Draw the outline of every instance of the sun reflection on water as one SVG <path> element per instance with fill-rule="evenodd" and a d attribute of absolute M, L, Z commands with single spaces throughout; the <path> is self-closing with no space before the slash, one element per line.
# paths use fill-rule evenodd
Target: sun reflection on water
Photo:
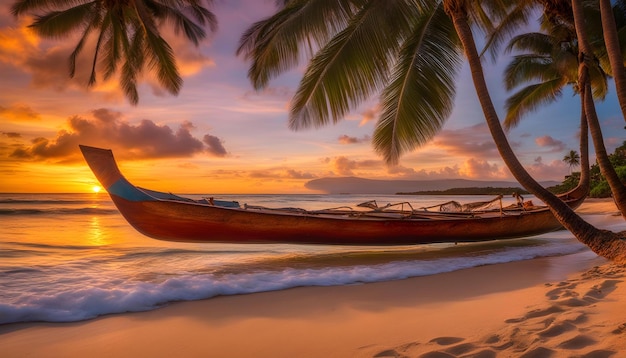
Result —
<path fill-rule="evenodd" d="M 100 221 L 100 217 L 96 216 L 92 216 L 89 221 L 88 232 L 87 239 L 90 244 L 95 246 L 99 246 L 108 244 L 107 236 L 104 231 Z"/>

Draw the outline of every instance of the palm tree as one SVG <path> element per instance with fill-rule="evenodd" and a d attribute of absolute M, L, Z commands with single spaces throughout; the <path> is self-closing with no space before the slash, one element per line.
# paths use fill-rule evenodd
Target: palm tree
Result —
<path fill-rule="evenodd" d="M 574 150 L 570 150 L 568 154 L 564 156 L 563 161 L 567 164 L 569 165 L 570 171 L 570 175 L 572 172 L 572 168 L 580 165 L 580 155 Z"/>
<path fill-rule="evenodd" d="M 529 175 L 515 156 L 507 140 L 490 97 L 482 69 L 480 58 L 477 52 L 471 29 L 467 20 L 467 9 L 465 0 L 445 1 L 447 12 L 452 18 L 464 48 L 466 56 L 470 65 L 473 80 L 484 115 L 497 147 L 505 163 L 519 183 L 541 200 L 546 203 L 559 222 L 574 234 L 576 238 L 588 246 L 595 252 L 607 258 L 621 262 L 626 262 L 626 240 L 618 234 L 597 229 L 585 221 L 559 199 L 540 185 Z M 590 85 L 586 81 L 587 85 L 583 90 L 584 99 L 591 97 Z"/>
<path fill-rule="evenodd" d="M 516 126 L 523 115 L 535 110 L 541 105 L 556 102 L 562 95 L 563 89 L 570 84 L 573 88 L 574 92 L 578 94 L 578 49 L 575 30 L 573 24 L 560 23 L 555 24 L 543 16 L 542 27 L 543 32 L 534 32 L 517 35 L 511 39 L 505 51 L 509 52 L 516 51 L 517 53 L 504 71 L 504 82 L 506 89 L 510 91 L 524 84 L 530 83 L 515 93 L 507 99 L 505 107 L 507 111 L 504 124 L 507 129 Z M 606 71 L 597 61 L 590 69 L 591 83 L 594 97 L 603 100 L 608 92 L 608 83 Z"/>
<path fill-rule="evenodd" d="M 507 114 L 504 122 L 506 130 L 516 126 L 524 115 L 537 109 L 539 105 L 556 102 L 562 95 L 562 91 L 565 86 L 571 85 L 576 93 L 580 94 L 578 90 L 578 49 L 574 24 L 570 22 L 556 21 L 548 15 L 542 16 L 541 27 L 544 32 L 534 32 L 517 35 L 511 39 L 506 49 L 507 53 L 515 50 L 522 53 L 515 56 L 505 70 L 504 83 L 508 91 L 525 84 L 530 83 L 509 97 L 506 102 Z M 590 178 L 588 144 L 588 126 L 581 95 L 581 111 L 580 126 L 581 130 L 580 145 L 580 150 L 582 154 L 580 161 L 582 169 L 579 181 L 579 189 L 585 192 L 589 191 Z M 599 61 L 592 69 L 592 84 L 594 97 L 603 99 L 608 91 L 607 76 Z"/>
<path fill-rule="evenodd" d="M 592 94 L 589 75 L 592 62 L 595 60 L 594 53 L 590 40 L 586 31 L 586 26 L 585 15 L 583 11 L 583 5 L 581 0 L 572 0 L 572 7 L 579 47 L 579 56 L 580 60 L 579 75 L 579 87 L 583 88 L 583 100 L 585 113 L 589 122 L 589 128 L 594 144 L 597 160 L 602 174 L 605 178 L 611 190 L 614 199 L 624 218 L 626 218 L 626 186 L 622 183 L 610 161 L 603 140 L 603 138 Z"/>
<path fill-rule="evenodd" d="M 180 91 L 183 81 L 178 71 L 172 48 L 161 35 L 158 29 L 168 23 L 173 25 L 177 34 L 182 31 L 187 39 L 197 46 L 206 35 L 204 26 L 208 25 L 211 31 L 215 31 L 217 22 L 214 14 L 202 6 L 204 0 L 68 0 L 62 1 L 50 0 L 17 0 L 10 9 L 15 17 L 36 12 L 33 23 L 29 25 L 41 38 L 64 39 L 76 32 L 81 34 L 78 42 L 69 59 L 70 77 L 75 75 L 77 58 L 92 36 L 96 39 L 88 86 L 93 86 L 96 82 L 96 73 L 100 72 L 105 80 L 118 73 L 121 87 L 131 104 L 136 105 L 139 100 L 137 85 L 138 75 L 145 69 L 155 73 L 160 84 L 170 93 L 176 95 Z M 206 0 L 209 4 L 213 0 Z"/>
<path fill-rule="evenodd" d="M 597 229 L 582 219 L 562 201 L 537 183 L 525 170 L 512 151 L 491 100 L 487 87 L 470 25 L 470 17 L 475 24 L 483 18 L 485 13 L 469 8 L 480 3 L 467 0 L 421 1 L 373 1 L 361 0 L 330 2 L 322 0 L 290 0 L 273 16 L 255 24 L 243 35 L 239 52 L 252 62 L 248 75 L 256 88 L 264 88 L 270 78 L 295 65 L 300 57 L 299 46 L 304 46 L 313 56 L 291 105 L 290 126 L 295 129 L 323 125 L 340 120 L 348 111 L 378 90 L 382 92 L 383 112 L 378 122 L 374 137 L 375 147 L 389 163 L 396 162 L 401 154 L 428 139 L 438 130 L 447 117 L 454 96 L 454 77 L 463 51 L 469 63 L 474 84 L 491 134 L 505 163 L 519 183 L 548 205 L 558 220 L 580 240 L 601 255 L 614 260 L 626 261 L 626 243 L 619 235 Z"/>
<path fill-rule="evenodd" d="M 553 36 L 528 34 L 516 37 L 510 44 L 534 52 L 529 56 L 518 57 L 507 70 L 508 74 L 506 83 L 509 87 L 531 79 L 540 80 L 544 82 L 526 87 L 508 100 L 507 105 L 509 110 L 505 124 L 509 126 L 516 124 L 521 114 L 534 109 L 537 105 L 555 100 L 559 95 L 563 80 L 568 79 L 574 86 L 575 91 L 580 91 L 583 109 L 581 121 L 589 115 L 589 119 L 596 150 L 596 155 L 601 168 L 611 179 L 607 180 L 622 215 L 626 218 L 626 189 L 619 179 L 610 162 L 603 143 L 601 131 L 592 97 L 602 98 L 607 90 L 606 73 L 611 71 L 600 27 L 602 23 L 597 1 L 585 2 L 585 8 L 580 4 L 578 8 L 584 15 L 584 21 L 580 26 L 576 26 L 571 2 L 565 1 L 548 1 L 538 0 L 544 8 L 544 19 L 543 26 Z M 586 52 L 586 62 L 576 59 L 583 42 L 578 40 L 578 32 L 584 29 Z M 582 143 L 587 132 L 581 132 L 581 151 L 583 155 L 583 171 L 581 177 L 581 183 L 586 180 L 587 152 Z M 580 80 L 589 77 L 594 91 L 589 91 L 589 101 L 582 95 L 584 86 Z M 621 8 L 617 4 L 614 12 L 619 13 Z M 624 29 L 624 21 L 619 21 L 619 27 Z M 577 63 L 579 68 L 573 70 Z"/>

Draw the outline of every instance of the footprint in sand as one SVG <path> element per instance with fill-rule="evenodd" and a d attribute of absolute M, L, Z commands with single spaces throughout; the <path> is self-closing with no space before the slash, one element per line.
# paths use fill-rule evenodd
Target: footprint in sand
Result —
<path fill-rule="evenodd" d="M 527 312 L 523 317 L 510 319 L 505 320 L 505 323 L 517 323 L 522 322 L 526 320 L 539 317 L 543 317 L 551 314 L 563 312 L 563 308 L 556 305 L 554 305 L 547 308 L 542 309 L 538 309 Z"/>
<path fill-rule="evenodd" d="M 579 357 L 584 358 L 609 358 L 614 356 L 618 352 L 607 350 L 594 350 Z"/>
<path fill-rule="evenodd" d="M 626 323 L 619 325 L 616 329 L 611 332 L 614 334 L 621 334 L 626 332 Z"/>
<path fill-rule="evenodd" d="M 584 312 L 580 312 L 575 311 L 571 312 L 566 312 L 559 316 L 560 319 L 564 322 L 571 323 L 575 325 L 579 325 L 588 321 L 588 316 Z"/>
<path fill-rule="evenodd" d="M 558 345 L 559 348 L 574 350 L 581 349 L 594 344 L 598 342 L 587 335 L 579 335 L 563 342 Z"/>
<path fill-rule="evenodd" d="M 407 343 L 400 346 L 395 349 L 388 349 L 380 352 L 374 355 L 373 358 L 384 358 L 391 357 L 395 358 L 400 357 L 406 357 L 406 352 L 412 348 L 419 345 L 421 343 L 417 342 L 409 342 L 411 343 Z M 364 348 L 368 348 L 366 347 L 361 347 Z"/>
<path fill-rule="evenodd" d="M 555 337 L 560 335 L 566 332 L 576 329 L 576 328 L 577 327 L 570 323 L 564 322 L 565 323 L 561 323 L 553 325 L 546 329 L 538 333 L 539 336 L 545 338 Z"/>
<path fill-rule="evenodd" d="M 546 358 L 554 356 L 555 352 L 556 351 L 543 347 L 537 347 L 519 356 L 521 358 Z"/>
<path fill-rule="evenodd" d="M 572 298 L 565 299 L 560 301 L 558 301 L 558 304 L 563 306 L 570 307 L 583 307 L 588 306 L 596 302 L 596 300 L 585 297 L 585 299 L 581 299 L 572 297 Z"/>
<path fill-rule="evenodd" d="M 618 283 L 623 282 L 620 280 L 606 280 L 599 285 L 594 286 L 585 294 L 584 298 L 602 299 L 612 292 L 616 289 Z"/>
<path fill-rule="evenodd" d="M 380 352 L 373 356 L 375 358 L 381 358 L 392 357 L 394 358 L 403 356 L 396 351 L 397 350 L 389 349 L 391 350 L 387 350 Z"/>
<path fill-rule="evenodd" d="M 463 343 L 458 345 L 456 345 L 448 348 L 444 351 L 447 353 L 454 354 L 452 355 L 459 356 L 465 354 L 471 351 L 476 349 L 475 345 L 471 343 Z"/>
<path fill-rule="evenodd" d="M 465 340 L 465 338 L 457 337 L 438 337 L 429 341 L 429 343 L 435 343 L 439 345 L 444 346 L 450 345 L 461 342 L 461 341 Z"/>
<path fill-rule="evenodd" d="M 557 288 L 555 288 L 547 292 L 546 295 L 550 300 L 556 300 L 560 298 L 571 297 L 577 297 L 578 293 L 573 290 L 577 287 L 578 283 L 566 282 L 562 282 L 557 284 Z"/>
<path fill-rule="evenodd" d="M 437 351 L 433 351 L 431 352 L 425 353 L 419 356 L 419 358 L 456 358 L 455 356 L 444 352 Z"/>

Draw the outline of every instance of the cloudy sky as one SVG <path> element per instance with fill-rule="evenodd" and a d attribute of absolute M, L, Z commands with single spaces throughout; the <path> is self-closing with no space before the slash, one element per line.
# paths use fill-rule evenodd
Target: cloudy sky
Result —
<path fill-rule="evenodd" d="M 235 54 L 240 35 L 250 25 L 273 12 L 274 0 L 216 0 L 212 9 L 219 19 L 219 30 L 196 48 L 170 33 L 165 34 L 175 52 L 185 83 L 178 97 L 167 94 L 148 75 L 141 81 L 139 106 L 130 106 L 114 81 L 101 81 L 89 90 L 85 87 L 87 65 L 72 80 L 68 76 L 68 56 L 76 44 L 75 40 L 52 41 L 39 39 L 27 30 L 30 18 L 16 19 L 8 13 L 11 1 L 2 0 L 0 6 L 0 192 L 89 192 L 96 182 L 80 155 L 77 144 L 112 148 L 124 173 L 133 182 L 151 188 L 181 193 L 308 193 L 304 184 L 313 178 L 355 176 L 374 179 L 429 179 L 460 178 L 484 180 L 513 180 L 497 154 L 487 129 L 466 66 L 459 77 L 454 112 L 442 131 L 427 145 L 403 157 L 398 166 L 388 167 L 372 149 L 371 136 L 377 116 L 376 97 L 356 109 L 341 123 L 320 129 L 294 132 L 286 127 L 289 103 L 304 69 L 304 65 L 273 80 L 264 92 L 255 92 L 246 76 L 248 64 Z M 521 126 L 509 132 L 509 139 L 523 164 L 539 180 L 561 180 L 570 170 L 561 159 L 571 149 L 578 150 L 579 103 L 571 92 L 565 92 L 559 104 L 544 108 L 523 120 Z M 608 152 L 612 152 L 626 137 L 623 123 L 613 92 L 598 108 Z M 507 94 L 500 82 L 505 60 L 495 64 L 485 62 L 485 70 L 496 107 L 501 113 Z"/>

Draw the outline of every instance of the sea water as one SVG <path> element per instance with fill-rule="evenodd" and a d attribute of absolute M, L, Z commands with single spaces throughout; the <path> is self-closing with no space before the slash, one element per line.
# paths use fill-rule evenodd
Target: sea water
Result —
<path fill-rule="evenodd" d="M 391 247 L 371 247 L 277 244 L 202 244 L 166 242 L 148 238 L 134 230 L 117 211 L 106 193 L 93 194 L 0 194 L 0 324 L 35 321 L 54 322 L 80 321 L 106 314 L 150 310 L 176 301 L 205 299 L 217 296 L 243 294 L 305 286 L 347 285 L 401 279 L 418 276 L 430 275 L 473 267 L 549 256 L 578 255 L 590 251 L 565 230 L 528 238 L 477 243 L 420 245 Z M 379 205 L 408 201 L 415 208 L 456 200 L 463 202 L 490 200 L 486 197 L 338 195 L 223 195 L 214 198 L 270 207 L 298 207 L 313 210 L 356 204 L 375 199 Z M 204 195 L 188 195 L 197 199 Z M 603 219 L 590 217 L 591 221 Z"/>

